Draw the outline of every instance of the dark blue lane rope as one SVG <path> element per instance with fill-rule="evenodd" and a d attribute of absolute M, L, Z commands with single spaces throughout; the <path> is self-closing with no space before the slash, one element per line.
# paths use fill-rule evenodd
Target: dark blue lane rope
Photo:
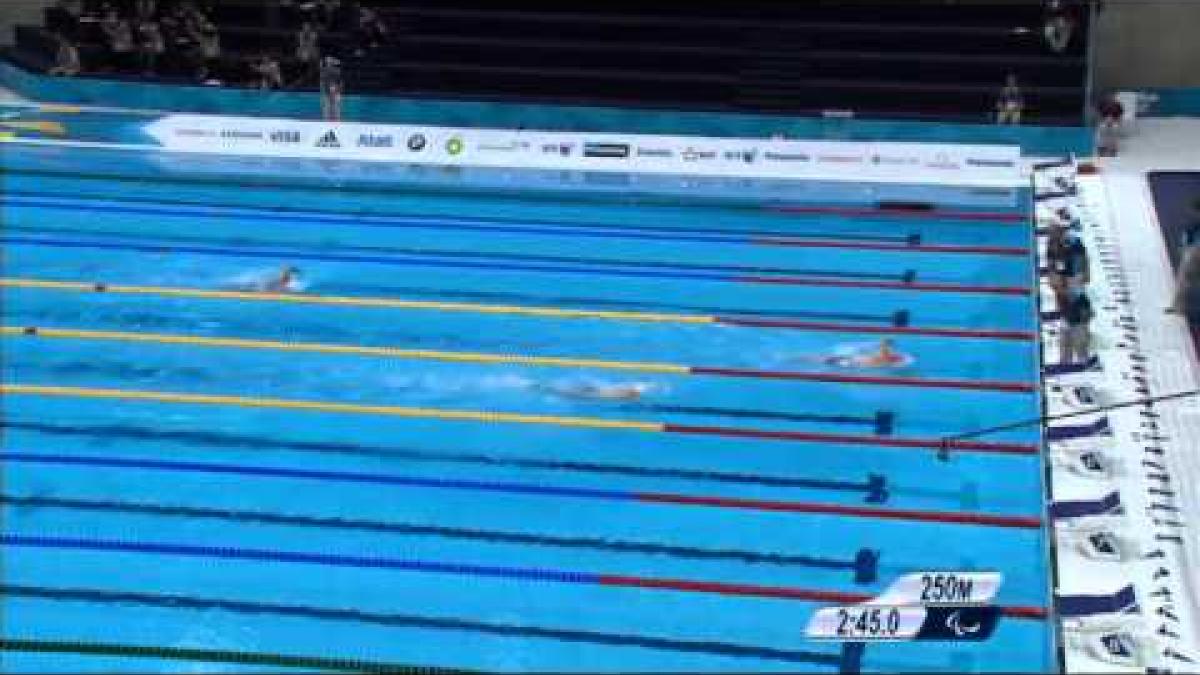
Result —
<path fill-rule="evenodd" d="M 30 535 L 0 534 L 0 545 L 11 547 L 132 553 L 279 563 L 309 564 L 367 569 L 381 569 L 441 574 L 577 584 L 601 585 L 602 575 L 592 573 L 546 568 L 447 562 L 407 558 L 399 558 L 235 547 L 224 545 L 207 545 Z"/>
<path fill-rule="evenodd" d="M 340 252 L 359 254 L 362 262 L 386 263 L 390 260 L 404 260 L 415 258 L 458 260 L 476 260 L 499 264 L 511 261 L 621 269 L 657 269 L 683 273 L 711 273 L 724 272 L 736 275 L 767 275 L 812 276 L 913 281 L 911 270 L 893 274 L 736 265 L 680 263 L 571 256 L 558 256 L 505 252 L 491 252 L 351 245 L 322 242 L 310 243 L 265 241 L 245 238 L 235 238 L 222 241 L 211 238 L 169 235 L 150 235 L 91 230 L 85 228 L 6 226 L 7 231 L 33 233 L 27 239 L 51 239 L 43 235 L 63 233 L 82 236 L 76 239 L 62 238 L 56 240 L 132 246 L 157 245 L 173 247 L 182 242 L 189 249 L 221 252 L 227 250 L 262 250 L 302 258 L 309 255 L 339 257 L 348 257 Z M 335 249 L 339 254 L 321 253 Z"/>
<path fill-rule="evenodd" d="M 319 529 L 353 530 L 393 535 L 425 536 L 486 542 L 494 544 L 510 544 L 554 548 L 581 549 L 664 556 L 683 559 L 736 561 L 740 563 L 856 570 L 858 560 L 841 560 L 821 557 L 761 552 L 737 549 L 717 549 L 641 541 L 576 536 L 572 537 L 474 528 L 452 527 L 357 518 L 307 516 L 264 511 L 185 506 L 129 501 L 77 499 L 42 496 L 14 496 L 0 493 L 0 503 L 16 508 L 33 509 L 58 509 L 193 519 L 201 519 Z"/>
<path fill-rule="evenodd" d="M 635 647 L 659 651 L 709 654 L 839 667 L 841 663 L 840 655 L 802 650 L 789 650 L 719 641 L 693 640 L 596 631 L 545 627 L 524 624 L 502 623 L 411 614 L 372 612 L 362 610 L 329 608 L 291 604 L 256 602 L 172 594 L 157 594 L 81 588 L 55 588 L 26 585 L 2 584 L 0 592 L 3 596 L 110 605 L 129 605 L 204 612 L 219 611 L 240 614 L 290 617 L 332 622 L 356 623 L 405 628 L 476 633 L 506 637 L 540 639 L 623 647 Z"/>
<path fill-rule="evenodd" d="M 787 488 L 814 489 L 835 491 L 866 492 L 868 496 L 886 494 L 886 481 L 881 474 L 869 474 L 866 482 L 754 474 L 749 473 L 542 459 L 475 453 L 438 452 L 402 447 L 357 444 L 348 442 L 290 441 L 249 434 L 194 430 L 180 431 L 122 425 L 74 425 L 16 421 L 10 415 L 0 420 L 0 427 L 49 435 L 115 439 L 149 440 L 223 449 L 280 450 L 308 453 L 345 455 L 431 463 L 452 463 L 641 477 L 674 479 Z"/>
<path fill-rule="evenodd" d="M 0 452 L 0 460 L 14 462 L 143 469 L 180 472 L 269 477 L 386 485 L 401 487 L 469 490 L 518 494 L 586 498 L 619 501 L 638 501 L 638 494 L 632 491 L 546 486 L 529 483 L 460 479 L 440 479 L 360 472 L 315 470 L 278 467 L 237 465 L 203 462 L 131 459 L 110 457 L 86 457 L 70 455 L 42 453 Z"/>
<path fill-rule="evenodd" d="M 214 218 L 225 217 L 243 220 L 275 221 L 397 229 L 458 229 L 467 231 L 624 238 L 669 241 L 748 244 L 756 237 L 771 238 L 794 238 L 860 242 L 907 243 L 913 235 L 889 235 L 722 228 L 704 227 L 703 231 L 682 227 L 669 227 L 622 223 L 618 225 L 496 216 L 456 216 L 389 213 L 340 213 L 283 206 L 262 207 L 231 205 L 216 205 L 197 202 L 152 200 L 122 197 L 120 203 L 154 204 L 162 208 L 133 207 L 98 204 L 85 196 L 83 205 L 39 193 L 6 190 L 5 206 L 103 211 L 165 216 L 185 216 L 198 215 Z"/>
<path fill-rule="evenodd" d="M 163 254 L 186 253 L 226 257 L 268 259 L 279 261 L 309 260 L 314 261 L 367 263 L 397 266 L 509 271 L 538 272 L 557 274 L 579 274 L 593 276 L 613 276 L 637 278 L 684 279 L 733 283 L 744 282 L 736 276 L 723 274 L 694 272 L 669 272 L 634 269 L 612 269 L 567 265 L 560 266 L 487 262 L 475 262 L 420 256 L 376 256 L 300 253 L 284 250 L 266 251 L 254 251 L 224 247 L 173 246 L 141 244 L 114 244 L 106 242 L 38 237 L 2 237 L 0 243 L 8 245 L 36 246 L 66 248 L 132 251 Z M 821 276 L 842 278 L 849 275 L 828 272 Z"/>

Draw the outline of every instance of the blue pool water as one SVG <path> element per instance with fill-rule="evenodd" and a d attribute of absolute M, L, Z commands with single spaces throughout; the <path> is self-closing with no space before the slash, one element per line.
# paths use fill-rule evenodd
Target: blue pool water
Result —
<path fill-rule="evenodd" d="M 340 186 L 260 174 L 250 185 L 134 153 L 13 147 L 3 154 L 3 384 L 3 620 L 6 670 L 276 670 L 292 656 L 300 668 L 438 667 L 495 670 L 839 671 L 856 667 L 838 644 L 805 640 L 802 629 L 821 603 L 770 588 L 876 594 L 900 573 L 928 569 L 997 569 L 1005 575 L 999 605 L 1047 607 L 1045 542 L 1041 528 L 880 517 L 880 510 L 983 514 L 1027 523 L 1042 514 L 1040 455 L 963 451 L 942 463 L 929 448 L 892 447 L 876 440 L 938 438 L 1037 417 L 1035 322 L 1029 228 L 1025 222 L 779 212 L 747 198 L 654 199 L 574 184 L 556 192 L 521 192 L 518 174 L 503 192 L 420 189 L 381 182 Z M 1050 629 L 1042 619 L 1005 617 L 991 641 L 978 644 L 871 644 L 860 657 L 862 671 L 1038 671 L 1054 667 Z M 895 372 L 846 373 L 819 358 L 888 337 L 916 360 Z M 953 211 L 1024 213 L 1025 195 L 982 207 L 969 192 L 914 186 L 910 194 Z M 237 294 L 287 263 L 302 268 L 306 292 L 291 299 Z M 980 438 L 985 443 L 1036 450 L 1040 432 L 1024 426 Z M 570 392 L 635 383 L 648 387 L 639 400 L 594 400 Z M 749 376 L 780 372 L 899 378 L 875 383 Z M 796 189 L 814 204 L 856 205 L 849 191 L 822 203 L 819 191 Z M 422 350 L 398 355 L 344 347 Z M 879 511 L 832 514 L 846 505 Z M 553 365 L 513 357 L 570 359 Z M 785 506 L 822 505 L 817 514 Z"/>

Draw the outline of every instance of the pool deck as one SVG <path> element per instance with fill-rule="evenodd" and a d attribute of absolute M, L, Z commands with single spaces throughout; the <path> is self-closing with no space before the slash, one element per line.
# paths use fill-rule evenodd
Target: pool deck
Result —
<path fill-rule="evenodd" d="M 1117 492 L 1124 512 L 1056 520 L 1060 596 L 1112 596 L 1131 583 L 1137 609 L 1124 612 L 1101 612 L 1062 621 L 1067 672 L 1195 671 L 1200 660 L 1200 611 L 1196 596 L 1200 585 L 1200 543 L 1193 531 L 1200 518 L 1200 461 L 1194 440 L 1200 437 L 1200 400 L 1192 396 L 1111 411 L 1106 413 L 1112 434 L 1048 445 L 1054 467 L 1052 493 L 1055 501 L 1098 500 Z M 1091 297 L 1098 314 L 1092 325 L 1102 371 L 1046 379 L 1049 415 L 1087 411 L 1062 390 L 1081 385 L 1090 386 L 1104 405 L 1192 391 L 1199 385 L 1197 351 L 1185 319 L 1163 313 L 1174 287 L 1172 267 L 1147 179 L 1149 171 L 1200 170 L 1200 119 L 1140 119 L 1119 157 L 1098 160 L 1099 174 L 1080 176 L 1077 204 L 1083 225 L 1081 235 L 1092 257 Z M 1137 648 L 1128 660 L 1103 656 L 1101 638 L 1116 633 L 1133 635 Z M 1111 475 L 1097 478 L 1079 470 L 1078 452 L 1097 449 L 1112 461 Z M 1088 537 L 1104 530 L 1116 535 L 1118 552 L 1110 555 L 1087 554 Z M 1047 322 L 1042 332 L 1049 362 L 1056 360 L 1055 322 Z M 1087 424 L 1103 415 L 1089 414 L 1055 424 Z M 1053 306 L 1049 290 L 1043 285 L 1043 306 Z M 1062 204 L 1058 199 L 1040 208 Z M 1056 172 L 1044 172 L 1041 182 Z"/>

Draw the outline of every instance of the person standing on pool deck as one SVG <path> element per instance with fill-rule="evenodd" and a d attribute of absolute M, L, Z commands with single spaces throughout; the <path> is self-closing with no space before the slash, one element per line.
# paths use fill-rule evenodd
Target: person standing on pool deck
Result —
<path fill-rule="evenodd" d="M 1176 275 L 1175 290 L 1171 304 L 1166 310 L 1168 313 L 1179 314 L 1187 312 L 1189 303 L 1200 280 L 1200 198 L 1193 203 L 1193 220 L 1185 229 L 1181 238 L 1182 250 Z"/>
<path fill-rule="evenodd" d="M 998 97 L 996 104 L 996 123 L 1002 125 L 1020 125 L 1024 107 L 1024 98 L 1016 75 L 1011 73 L 1006 76 L 1006 82 Z"/>
<path fill-rule="evenodd" d="M 1055 297 L 1056 308 L 1061 312 L 1068 301 L 1070 292 L 1084 288 L 1090 281 L 1090 264 L 1086 248 L 1078 236 L 1068 232 L 1061 222 L 1055 222 L 1049 226 L 1046 250 L 1048 265 L 1048 280 Z"/>
<path fill-rule="evenodd" d="M 340 121 L 342 114 L 342 105 L 343 85 L 341 64 L 340 60 L 332 56 L 326 56 L 320 60 L 319 76 L 321 96 L 322 116 L 325 120 L 334 121 Z"/>
<path fill-rule="evenodd" d="M 1090 322 L 1095 315 L 1084 288 L 1078 288 L 1069 291 L 1066 305 L 1062 308 L 1063 328 L 1060 337 L 1060 365 L 1067 365 L 1087 362 L 1090 356 Z"/>

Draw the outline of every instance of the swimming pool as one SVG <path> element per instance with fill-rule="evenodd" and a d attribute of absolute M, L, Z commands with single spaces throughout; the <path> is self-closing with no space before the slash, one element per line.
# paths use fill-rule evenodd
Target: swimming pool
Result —
<path fill-rule="evenodd" d="M 834 205 L 815 196 L 791 211 L 745 198 L 631 199 L 609 189 L 533 193 L 508 175 L 508 191 L 401 190 L 380 184 L 288 187 L 286 174 L 242 188 L 227 179 L 199 179 L 130 153 L 14 147 L 4 153 L 3 458 L 5 663 L 12 670 L 347 669 L 826 671 L 1051 670 L 1039 430 L 1022 427 L 955 443 L 951 462 L 936 459 L 939 438 L 1039 416 L 1038 358 L 1026 194 L 1003 207 L 972 205 L 969 191 L 935 191 L 939 209 L 929 213 L 875 213 L 845 196 Z M 927 569 L 996 569 L 1006 577 L 997 602 L 1009 608 L 992 641 L 976 644 L 871 644 L 860 656 L 802 635 L 815 609 L 876 594 L 900 573 Z M 846 371 L 819 359 L 887 337 L 916 361 L 897 371 Z M 298 295 L 266 295 L 244 290 L 287 263 L 300 267 L 307 287 Z M 634 382 L 647 387 L 640 399 L 595 399 L 587 392 Z"/>

